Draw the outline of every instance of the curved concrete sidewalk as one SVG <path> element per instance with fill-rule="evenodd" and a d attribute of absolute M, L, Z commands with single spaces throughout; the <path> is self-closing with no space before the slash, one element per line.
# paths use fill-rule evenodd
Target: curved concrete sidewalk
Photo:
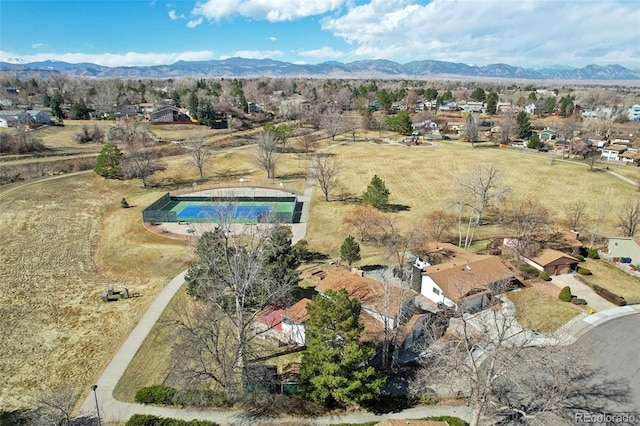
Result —
<path fill-rule="evenodd" d="M 582 314 L 571 321 L 555 333 L 559 335 L 563 335 L 567 344 L 571 344 L 578 340 L 580 337 L 594 328 L 608 321 L 625 316 L 640 313 L 640 305 L 627 305 L 629 306 L 618 307 L 591 314 Z"/>

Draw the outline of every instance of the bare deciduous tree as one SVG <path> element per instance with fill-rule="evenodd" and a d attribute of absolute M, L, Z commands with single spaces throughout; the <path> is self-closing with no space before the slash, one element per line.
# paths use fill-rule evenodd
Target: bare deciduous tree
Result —
<path fill-rule="evenodd" d="M 200 178 L 204 178 L 204 169 L 211 158 L 211 150 L 210 146 L 205 144 L 204 139 L 204 135 L 197 136 L 191 135 L 187 137 L 186 145 L 189 157 L 188 163 L 198 170 Z"/>
<path fill-rule="evenodd" d="M 42 389 L 32 398 L 34 409 L 30 416 L 32 419 L 29 424 L 35 426 L 47 426 L 51 425 L 62 426 L 70 425 L 73 419 L 72 412 L 79 396 L 73 391 L 72 387 L 59 385 L 49 388 Z"/>
<path fill-rule="evenodd" d="M 585 357 L 561 347 L 556 339 L 521 327 L 517 321 L 518 316 L 525 314 L 505 298 L 496 306 L 472 315 L 460 308 L 450 321 L 448 330 L 441 339 L 436 334 L 422 353 L 423 366 L 410 384 L 410 393 L 416 396 L 424 395 L 427 391 L 453 394 L 461 393 L 465 396 L 472 411 L 471 426 L 483 424 L 495 424 L 501 420 L 514 420 L 537 425 L 553 424 L 577 411 L 596 413 L 603 409 L 603 401 L 621 401 L 628 397 L 625 384 L 605 380 L 595 384 Z"/>
<path fill-rule="evenodd" d="M 530 256 L 536 253 L 539 248 L 539 242 L 545 240 L 545 235 L 548 230 L 551 219 L 548 209 L 538 201 L 534 199 L 514 201 L 501 210 L 500 214 L 501 218 L 501 224 L 514 240 L 513 247 L 518 258 L 522 256 Z"/>
<path fill-rule="evenodd" d="M 607 190 L 599 199 L 598 203 L 592 210 L 592 215 L 586 222 L 586 231 L 589 238 L 589 247 L 593 248 L 594 244 L 601 238 L 602 227 L 605 219 L 609 213 L 610 209 L 610 200 L 612 196 L 611 192 Z"/>
<path fill-rule="evenodd" d="M 271 178 L 275 177 L 275 170 L 279 160 L 278 147 L 278 143 L 277 139 L 273 133 L 269 131 L 264 131 L 258 136 L 257 147 L 257 152 L 255 158 L 256 163 L 267 172 L 267 178 Z"/>
<path fill-rule="evenodd" d="M 583 220 L 585 217 L 586 208 L 587 206 L 585 202 L 581 200 L 574 200 L 564 204 L 564 209 L 569 229 L 576 230 L 580 230 L 583 224 Z"/>
<path fill-rule="evenodd" d="M 321 115 L 320 120 L 320 128 L 326 131 L 333 140 L 334 140 L 336 136 L 344 131 L 344 119 L 339 109 L 337 108 L 331 108 Z"/>
<path fill-rule="evenodd" d="M 278 306 L 286 301 L 297 284 L 296 264 L 289 261 L 291 253 L 291 235 L 288 228 L 263 225 L 247 227 L 244 233 L 232 236 L 223 220 L 223 224 L 216 231 L 203 233 L 196 248 L 197 259 L 190 268 L 186 278 L 188 293 L 196 297 L 195 307 L 191 313 L 180 313 L 173 322 L 180 334 L 182 375 L 194 384 L 211 381 L 218 384 L 230 403 L 243 391 L 242 376 L 246 365 L 264 354 L 256 352 L 260 345 L 255 345 L 255 339 L 276 324 L 266 325 L 264 329 L 255 322 L 264 306 Z"/>
<path fill-rule="evenodd" d="M 126 178 L 138 178 L 142 180 L 143 187 L 147 187 L 147 178 L 158 171 L 162 171 L 166 169 L 166 164 L 162 163 L 159 153 L 152 149 L 146 148 L 140 143 L 129 143 L 127 146 L 127 151 L 123 162 L 124 166 L 123 170 Z"/>
<path fill-rule="evenodd" d="M 316 156 L 314 164 L 314 169 L 316 180 L 324 195 L 325 201 L 329 202 L 329 196 L 331 191 L 339 187 L 340 183 L 339 184 L 340 165 L 337 159 L 334 155 L 325 155 L 321 154 Z"/>
<path fill-rule="evenodd" d="M 374 234 L 383 219 L 382 213 L 378 210 L 368 204 L 360 204 L 347 215 L 343 219 L 344 223 L 358 231 L 360 242 L 370 241 L 375 238 Z"/>
<path fill-rule="evenodd" d="M 499 203 L 509 189 L 503 185 L 500 173 L 494 163 L 484 166 L 477 166 L 458 178 L 454 183 L 451 203 L 457 215 L 459 235 L 458 245 L 466 249 L 472 244 L 475 230 L 480 225 L 484 213 L 491 203 Z"/>
<path fill-rule="evenodd" d="M 640 223 L 640 201 L 628 201 L 622 206 L 618 216 L 618 221 L 617 226 L 625 237 L 632 237 L 635 235 L 637 228 Z"/>

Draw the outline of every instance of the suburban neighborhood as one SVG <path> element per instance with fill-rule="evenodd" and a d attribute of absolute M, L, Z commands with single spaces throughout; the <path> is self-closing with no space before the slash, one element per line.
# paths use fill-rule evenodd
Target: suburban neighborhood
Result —
<path fill-rule="evenodd" d="M 627 377 L 610 382 L 599 376 L 609 368 L 583 347 L 599 331 L 613 339 L 601 345 L 625 359 L 636 346 L 619 343 L 638 340 L 629 332 L 640 310 L 639 92 L 636 86 L 507 82 L 503 84 L 445 79 L 406 81 L 368 79 L 258 78 L 97 79 L 65 78 L 57 80 L 5 73 L 0 81 L 0 229 L 8 239 L 0 261 L 4 281 L 2 329 L 14 336 L 3 351 L 1 414 L 8 424 L 161 424 L 159 418 L 210 421 L 202 424 L 236 424 L 238 416 L 254 414 L 257 424 L 331 424 L 334 417 L 347 423 L 436 425 L 571 424 L 576 415 L 621 415 L 632 425 L 640 412 L 637 383 Z M 36 392 L 32 381 L 46 373 Z M 25 321 L 27 311 L 42 328 Z"/>

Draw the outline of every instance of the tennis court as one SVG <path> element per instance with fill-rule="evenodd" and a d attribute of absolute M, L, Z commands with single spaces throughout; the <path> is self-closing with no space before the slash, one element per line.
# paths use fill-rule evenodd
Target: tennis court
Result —
<path fill-rule="evenodd" d="M 143 211 L 144 221 L 168 222 L 217 223 L 221 221 L 239 223 L 263 223 L 268 222 L 293 223 L 296 211 L 296 207 L 300 207 L 295 196 L 283 197 L 237 197 L 233 199 L 222 197 L 182 196 L 171 196 L 167 194 Z"/>

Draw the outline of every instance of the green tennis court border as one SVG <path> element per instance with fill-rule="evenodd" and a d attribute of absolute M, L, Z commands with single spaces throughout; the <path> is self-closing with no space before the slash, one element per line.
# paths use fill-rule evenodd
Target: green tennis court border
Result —
<path fill-rule="evenodd" d="M 178 213 L 185 207 L 191 205 L 218 205 L 223 207 L 236 205 L 253 206 L 271 206 L 273 214 L 269 216 L 269 221 L 280 223 L 295 223 L 300 216 L 302 206 L 296 195 L 284 196 L 255 196 L 251 195 L 227 197 L 223 196 L 200 196 L 194 195 L 172 196 L 167 192 L 143 211 L 143 221 L 152 223 L 159 222 L 179 222 L 183 220 L 177 218 Z M 201 223 L 215 223 L 217 218 L 199 218 L 189 219 L 189 221 Z M 233 223 L 256 223 L 254 219 L 235 219 Z"/>

